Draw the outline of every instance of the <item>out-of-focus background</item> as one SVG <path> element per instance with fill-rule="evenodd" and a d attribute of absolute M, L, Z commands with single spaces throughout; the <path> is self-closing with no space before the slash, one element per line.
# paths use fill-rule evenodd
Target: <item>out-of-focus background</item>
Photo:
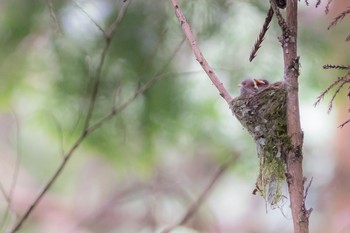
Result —
<path fill-rule="evenodd" d="M 157 232 L 178 222 L 211 181 L 221 166 L 233 157 L 237 158 L 220 177 L 197 212 L 186 225 L 172 230 L 178 233 L 201 232 L 243 233 L 292 232 L 292 222 L 288 200 L 279 209 L 269 210 L 261 197 L 252 195 L 258 171 L 258 161 L 253 141 L 232 114 L 195 59 L 187 42 L 182 43 L 184 37 L 170 1 L 132 0 L 117 29 L 102 69 L 101 81 L 92 122 L 99 119 L 130 97 L 139 86 L 158 74 L 165 76 L 115 117 L 90 135 L 75 152 L 55 184 L 46 194 L 20 231 L 24 233 L 82 233 Z M 104 44 L 103 36 L 96 24 L 106 29 L 115 18 L 121 6 L 121 0 L 48 1 L 0 0 L 0 182 L 1 186 L 0 211 L 0 232 L 5 232 L 24 212 L 52 176 L 68 150 L 80 134 L 89 104 L 93 81 Z M 299 51 L 301 64 L 300 85 L 301 120 L 304 133 L 304 172 L 307 179 L 314 178 L 305 204 L 314 209 L 310 219 L 310 231 L 314 233 L 350 233 L 350 124 L 341 129 L 336 128 L 350 117 L 346 91 L 340 93 L 330 114 L 327 114 L 329 96 L 316 109 L 313 105 L 317 96 L 345 72 L 321 69 L 324 64 L 350 64 L 349 43 L 344 41 L 349 32 L 349 19 L 345 19 L 328 31 L 327 27 L 334 17 L 349 6 L 348 1 L 333 1 L 328 15 L 324 14 L 326 0 L 316 9 L 316 1 L 309 0 L 309 6 L 300 0 L 299 23 Z M 237 85 L 243 78 L 262 77 L 274 82 L 283 79 L 283 61 L 281 47 L 277 39 L 281 33 L 274 19 L 256 59 L 251 64 L 248 60 L 249 54 L 264 21 L 268 8 L 268 1 L 223 0 L 219 1 L 180 1 L 204 55 L 233 96 L 239 95 Z"/>

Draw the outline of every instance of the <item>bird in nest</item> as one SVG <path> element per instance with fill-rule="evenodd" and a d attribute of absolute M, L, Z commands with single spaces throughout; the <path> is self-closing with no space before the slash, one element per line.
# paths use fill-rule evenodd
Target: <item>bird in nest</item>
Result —
<path fill-rule="evenodd" d="M 240 87 L 240 92 L 241 96 L 252 94 L 256 93 L 268 87 L 269 85 L 269 81 L 265 79 L 244 79 L 239 85 L 238 83 L 238 87 Z"/>

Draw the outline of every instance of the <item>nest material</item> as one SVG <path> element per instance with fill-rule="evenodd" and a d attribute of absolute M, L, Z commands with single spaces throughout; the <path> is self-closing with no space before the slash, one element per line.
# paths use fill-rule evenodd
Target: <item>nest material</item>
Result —
<path fill-rule="evenodd" d="M 256 93 L 249 95 L 245 95 L 234 98 L 230 105 L 233 113 L 254 139 L 257 146 L 257 152 L 260 163 L 259 175 L 257 179 L 256 186 L 253 195 L 257 192 L 273 207 L 278 205 L 282 201 L 283 197 L 281 189 L 281 185 L 285 177 L 285 164 L 284 160 L 286 151 L 289 147 L 290 143 L 290 139 L 287 133 L 287 119 L 286 115 L 287 111 L 286 104 L 287 93 L 285 84 L 281 82 L 273 84 L 266 88 Z"/>

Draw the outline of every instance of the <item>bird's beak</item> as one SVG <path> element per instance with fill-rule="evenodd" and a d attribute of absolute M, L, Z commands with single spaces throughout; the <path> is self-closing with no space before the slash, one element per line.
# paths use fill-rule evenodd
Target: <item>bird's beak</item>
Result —
<path fill-rule="evenodd" d="M 263 80 L 255 79 L 254 80 L 256 84 L 261 84 L 263 85 L 266 84 Z"/>
<path fill-rule="evenodd" d="M 236 85 L 239 87 L 240 87 L 244 86 L 241 84 Z"/>

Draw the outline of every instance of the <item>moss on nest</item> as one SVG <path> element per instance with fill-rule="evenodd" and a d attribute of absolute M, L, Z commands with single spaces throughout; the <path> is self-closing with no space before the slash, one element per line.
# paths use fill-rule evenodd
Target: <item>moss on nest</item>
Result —
<path fill-rule="evenodd" d="M 281 186 L 285 178 L 285 164 L 284 160 L 286 152 L 291 147 L 290 138 L 287 133 L 287 109 L 286 102 L 287 94 L 286 87 L 283 82 L 279 82 L 273 84 L 266 88 L 254 94 L 235 97 L 231 103 L 231 109 L 233 113 L 254 139 L 257 146 L 257 152 L 260 163 L 259 175 L 256 184 L 256 188 L 253 193 L 257 192 L 273 207 L 278 206 L 281 202 L 283 198 Z"/>

